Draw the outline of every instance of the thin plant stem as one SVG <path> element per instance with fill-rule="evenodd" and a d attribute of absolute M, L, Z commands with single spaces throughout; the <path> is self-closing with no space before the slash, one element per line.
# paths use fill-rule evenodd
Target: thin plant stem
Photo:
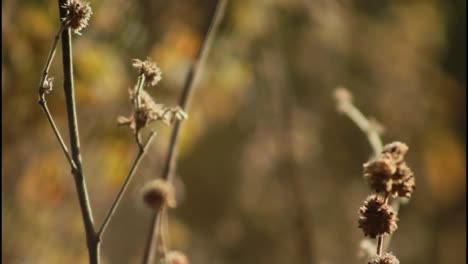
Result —
<path fill-rule="evenodd" d="M 383 251 L 382 252 L 384 239 L 384 234 L 383 234 L 379 236 L 378 235 L 377 247 L 376 252 L 378 256 L 381 256 Z M 387 192 L 385 193 L 384 204 L 388 204 L 389 198 L 389 193 Z"/>
<path fill-rule="evenodd" d="M 99 239 L 96 235 L 91 206 L 89 200 L 85 178 L 83 173 L 81 156 L 80 151 L 79 131 L 77 117 L 73 79 L 73 62 L 71 36 L 71 30 L 68 28 L 62 32 L 61 41 L 62 39 L 62 53 L 64 80 L 64 90 L 66 102 L 70 140 L 71 155 L 76 167 L 72 172 L 74 176 L 75 183 L 86 236 L 89 259 L 90 264 L 99 264 Z M 66 2 L 65 0 L 58 0 L 61 21 L 66 17 L 66 9 L 63 7 Z"/>
<path fill-rule="evenodd" d="M 59 39 L 67 24 L 65 21 L 60 24 L 60 27 L 54 38 L 54 41 L 47 58 L 42 74 L 39 86 L 39 98 L 38 102 L 47 118 L 56 137 L 69 163 L 73 170 L 76 170 L 76 166 L 71 157 L 65 142 L 64 141 L 58 128 L 56 125 L 52 115 L 49 110 L 47 104 L 45 97 L 46 91 L 45 93 L 44 87 L 52 62 L 55 56 Z"/>
<path fill-rule="evenodd" d="M 145 82 L 145 78 L 144 74 L 140 74 L 138 77 L 135 91 L 134 98 L 134 104 L 136 111 L 139 111 L 140 109 L 140 93 Z M 141 141 L 141 136 L 140 129 L 141 129 L 137 124 L 135 131 L 135 139 L 141 151 L 144 147 Z M 134 113 L 137 114 L 137 112 Z"/>
<path fill-rule="evenodd" d="M 65 142 L 64 141 L 60 133 L 48 108 L 47 103 L 44 97 L 44 95 L 41 95 L 41 100 L 40 98 L 39 103 L 42 108 L 57 139 L 69 163 L 72 169 L 72 170 L 76 170 L 77 168 L 74 162 L 71 157 Z"/>
<path fill-rule="evenodd" d="M 166 257 L 167 251 L 166 233 L 167 229 L 167 221 L 168 217 L 167 213 L 167 209 L 164 205 L 161 209 L 161 213 L 159 214 L 158 225 L 159 231 L 160 249 L 164 257 Z"/>
<path fill-rule="evenodd" d="M 351 100 L 341 100 L 339 103 L 340 111 L 349 117 L 356 125 L 366 135 L 375 155 L 378 155 L 382 151 L 383 145 L 382 141 L 378 132 L 372 122 L 368 120 L 356 106 L 354 106 Z"/>
<path fill-rule="evenodd" d="M 151 133 L 145 144 L 142 149 L 139 146 L 139 151 L 131 167 L 125 180 L 121 187 L 105 217 L 97 234 L 98 237 L 101 238 L 106 229 L 106 228 L 113 216 L 117 207 L 118 207 L 123 196 L 140 163 L 148 149 L 156 133 L 152 132 Z"/>
<path fill-rule="evenodd" d="M 195 60 L 190 69 L 186 78 L 182 93 L 179 101 L 179 105 L 184 112 L 188 108 L 195 85 L 202 71 L 203 66 L 211 46 L 211 44 L 218 29 L 224 15 L 225 10 L 228 0 L 219 0 L 213 15 L 209 26 L 206 32 L 204 40 L 199 49 Z M 171 133 L 170 140 L 167 151 L 167 153 L 162 176 L 164 180 L 172 181 L 176 165 L 178 141 L 181 127 L 181 121 L 176 121 Z M 159 210 L 154 212 L 151 218 L 149 236 L 147 240 L 146 246 L 143 259 L 143 263 L 146 264 L 154 263 L 155 253 L 155 245 L 157 238 L 157 223 L 158 216 L 161 212 Z"/>
<path fill-rule="evenodd" d="M 382 247 L 384 239 L 384 234 L 383 234 L 379 236 L 378 237 L 377 246 L 377 250 L 376 254 L 379 256 L 383 255 L 382 254 Z"/>
<path fill-rule="evenodd" d="M 56 53 L 58 42 L 60 38 L 60 36 L 63 32 L 67 26 L 68 22 L 63 21 L 62 23 L 61 21 L 60 27 L 54 38 L 54 41 L 52 46 L 50 50 L 43 70 L 40 82 L 40 89 L 39 87 L 40 94 L 42 94 L 41 90 L 48 75 L 50 68 L 51 65 Z"/>

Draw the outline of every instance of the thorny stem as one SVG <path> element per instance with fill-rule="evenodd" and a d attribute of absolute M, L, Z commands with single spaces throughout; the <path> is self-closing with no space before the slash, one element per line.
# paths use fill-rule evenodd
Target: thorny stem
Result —
<path fill-rule="evenodd" d="M 182 93 L 179 102 L 179 106 L 185 111 L 190 101 L 194 85 L 199 77 L 203 66 L 211 46 L 211 44 L 222 20 L 228 0 L 219 0 L 213 15 L 209 26 L 206 32 L 204 40 L 198 51 L 196 58 L 190 69 L 186 78 Z M 178 140 L 181 126 L 181 121 L 176 121 L 171 133 L 171 135 L 162 176 L 164 180 L 171 181 L 174 174 L 176 164 Z M 156 221 L 157 223 L 158 216 L 161 212 L 159 210 L 154 212 L 151 218 L 150 230 L 144 254 L 143 263 L 146 264 L 154 263 L 155 253 L 155 245 L 158 234 Z"/>
<path fill-rule="evenodd" d="M 80 150 L 79 133 L 74 92 L 73 77 L 72 49 L 71 36 L 71 31 L 69 28 L 62 32 L 62 54 L 64 78 L 64 88 L 67 110 L 70 139 L 70 145 L 72 158 L 76 166 L 72 171 L 74 178 L 81 212 L 86 234 L 87 244 L 90 264 L 99 264 L 99 239 L 96 235 L 92 213 L 92 210 L 89 201 L 85 178 L 83 173 Z M 66 0 L 59 0 L 58 2 L 61 21 L 66 17 L 66 11 L 64 7 Z"/>
<path fill-rule="evenodd" d="M 120 189 L 105 217 L 97 234 L 98 237 L 101 238 L 106 229 L 106 228 L 113 216 L 117 207 L 118 207 L 123 196 L 140 163 L 151 143 L 156 133 L 152 132 L 149 137 L 143 148 L 139 148 L 139 152 L 132 165 L 125 180 Z"/>

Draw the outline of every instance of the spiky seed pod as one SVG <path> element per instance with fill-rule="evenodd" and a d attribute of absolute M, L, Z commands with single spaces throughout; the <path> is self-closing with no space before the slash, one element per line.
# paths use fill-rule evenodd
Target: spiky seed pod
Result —
<path fill-rule="evenodd" d="M 165 257 L 165 264 L 189 264 L 188 258 L 187 258 L 185 254 L 179 251 L 171 251 L 167 253 Z"/>
<path fill-rule="evenodd" d="M 409 148 L 406 144 L 401 142 L 396 141 L 389 144 L 385 145 L 382 151 L 382 153 L 389 153 L 397 164 L 403 161 L 404 157 L 408 151 L 410 149 Z"/>
<path fill-rule="evenodd" d="M 397 170 L 397 167 L 390 153 L 384 153 L 379 155 L 376 159 L 366 163 L 363 165 L 364 169 L 364 177 L 367 181 L 371 189 L 375 190 L 377 192 L 388 192 L 391 190 L 392 184 L 391 180 L 393 175 Z"/>
<path fill-rule="evenodd" d="M 393 197 L 400 197 L 411 198 L 411 196 L 415 189 L 416 189 L 415 184 L 415 179 L 412 175 L 404 179 L 397 181 L 393 181 L 392 190 L 391 192 Z"/>
<path fill-rule="evenodd" d="M 391 193 L 393 197 L 398 197 L 396 196 L 410 198 L 412 193 L 416 189 L 415 185 L 415 181 L 412 170 L 409 168 L 405 162 L 401 162 L 397 167 L 397 171 L 392 177 L 392 184 Z"/>
<path fill-rule="evenodd" d="M 404 161 L 400 163 L 399 163 L 397 167 L 396 172 L 392 175 L 392 179 L 397 181 L 400 180 L 406 179 L 414 175 L 412 171 Z"/>
<path fill-rule="evenodd" d="M 85 28 L 89 25 L 89 20 L 92 14 L 92 10 L 90 4 L 90 3 L 79 0 L 68 0 L 63 6 L 67 13 L 64 21 L 68 27 L 69 27 L 73 30 L 75 34 L 81 35 L 81 30 Z"/>
<path fill-rule="evenodd" d="M 365 236 L 370 236 L 368 237 L 374 238 L 385 233 L 390 234 L 397 229 L 396 221 L 398 220 L 395 213 L 392 208 L 388 205 L 384 203 L 384 198 L 378 195 L 371 195 L 365 200 L 364 205 L 360 208 L 359 213 L 359 221 L 358 219 L 359 226 L 363 231 Z"/>
<path fill-rule="evenodd" d="M 147 183 L 143 188 L 142 191 L 143 200 L 146 206 L 152 209 L 157 210 L 163 205 L 173 209 L 176 205 L 175 194 L 174 189 L 172 185 L 166 181 L 162 179 L 157 179 Z"/>
<path fill-rule="evenodd" d="M 133 61 L 132 66 L 138 70 L 139 71 L 139 75 L 143 74 L 145 78 L 145 83 L 149 86 L 155 86 L 162 78 L 162 73 L 161 71 L 153 61 L 149 58 L 148 58 L 144 61 L 137 59 L 133 59 Z"/>
<path fill-rule="evenodd" d="M 378 256 L 372 259 L 368 264 L 400 264 L 400 262 L 393 254 L 389 253 L 386 253 L 382 256 Z"/>

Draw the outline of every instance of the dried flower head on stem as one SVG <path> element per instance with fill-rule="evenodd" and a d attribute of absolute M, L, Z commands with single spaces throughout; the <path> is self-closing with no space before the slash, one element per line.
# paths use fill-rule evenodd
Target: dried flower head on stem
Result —
<path fill-rule="evenodd" d="M 148 58 L 144 61 L 137 59 L 133 59 L 133 61 L 132 66 L 138 70 L 139 71 L 139 75 L 144 75 L 146 81 L 148 86 L 155 86 L 162 78 L 162 73 L 161 71 L 155 63 L 149 58 Z"/>
<path fill-rule="evenodd" d="M 378 256 L 372 259 L 368 264 L 400 264 L 400 262 L 393 254 L 389 253 L 386 253 L 382 256 Z"/>
<path fill-rule="evenodd" d="M 377 193 L 382 192 L 391 193 L 393 197 L 403 197 L 410 198 L 412 193 L 415 189 L 415 183 L 413 173 L 404 160 L 404 157 L 409 149 L 407 145 L 401 142 L 395 142 L 385 145 L 382 151 L 377 157 L 363 165 L 364 169 L 364 177 L 368 182 L 369 186 Z"/>
<path fill-rule="evenodd" d="M 142 189 L 142 197 L 145 205 L 149 208 L 154 210 L 158 210 L 162 206 L 166 206 L 170 208 L 174 208 L 176 206 L 175 193 L 174 189 L 172 185 L 166 181 L 161 179 L 157 179 L 147 183 Z"/>
<path fill-rule="evenodd" d="M 385 233 L 390 234 L 397 229 L 396 221 L 398 220 L 395 213 L 391 207 L 385 203 L 384 198 L 380 196 L 376 195 L 371 195 L 365 200 L 364 205 L 360 208 L 359 213 L 360 214 L 359 221 L 359 228 L 361 228 L 366 236 L 373 238 L 384 234 Z"/>
<path fill-rule="evenodd" d="M 75 34 L 81 35 L 81 31 L 89 25 L 89 20 L 92 14 L 92 10 L 90 4 L 90 3 L 80 0 L 68 0 L 62 7 L 67 11 L 66 16 L 63 21 L 66 26 L 72 29 Z"/>

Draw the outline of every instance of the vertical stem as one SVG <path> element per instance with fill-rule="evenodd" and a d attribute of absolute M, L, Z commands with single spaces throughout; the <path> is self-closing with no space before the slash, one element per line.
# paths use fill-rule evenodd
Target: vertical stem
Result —
<path fill-rule="evenodd" d="M 204 40 L 199 49 L 195 60 L 188 73 L 179 102 L 179 105 L 184 111 L 188 108 L 195 84 L 198 79 L 215 35 L 224 15 L 224 13 L 228 0 L 219 0 L 213 14 L 212 19 L 206 32 Z M 164 165 L 162 178 L 170 182 L 171 182 L 175 171 L 178 148 L 179 134 L 181 127 L 181 121 L 176 121 L 171 133 L 170 140 L 167 151 L 166 159 Z M 156 244 L 158 233 L 156 221 L 158 220 L 158 215 L 161 214 L 161 210 L 159 210 L 154 212 L 151 218 L 151 223 L 149 235 L 146 246 L 143 261 L 144 264 L 154 263 L 155 253 L 156 248 L 154 244 Z"/>
<path fill-rule="evenodd" d="M 381 256 L 382 254 L 382 248 L 384 237 L 383 233 L 382 235 L 378 236 L 377 247 L 377 252 L 376 252 L 378 256 Z"/>
<path fill-rule="evenodd" d="M 64 90 L 66 102 L 70 140 L 70 145 L 72 158 L 76 166 L 72 171 L 74 178 L 84 226 L 86 234 L 87 244 L 90 264 L 99 264 L 99 244 L 94 227 L 92 212 L 87 191 L 86 183 L 82 168 L 82 163 L 80 151 L 80 146 L 78 128 L 73 79 L 72 49 L 71 38 L 71 30 L 68 28 L 62 32 L 62 54 L 64 77 Z M 66 1 L 64 0 L 58 0 L 59 6 L 61 20 L 66 16 L 66 12 L 63 6 Z"/>
<path fill-rule="evenodd" d="M 376 252 L 379 257 L 380 255 L 381 257 L 382 253 L 384 238 L 384 234 L 383 234 L 378 237 L 377 245 L 377 249 Z M 387 192 L 385 193 L 384 204 L 388 204 L 389 198 L 389 193 Z"/>

